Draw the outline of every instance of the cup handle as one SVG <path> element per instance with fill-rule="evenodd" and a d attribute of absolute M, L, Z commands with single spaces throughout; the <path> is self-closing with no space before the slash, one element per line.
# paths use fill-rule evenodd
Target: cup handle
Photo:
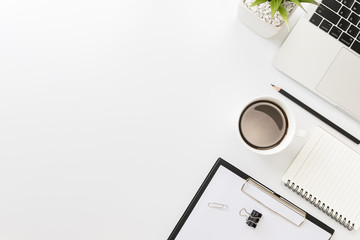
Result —
<path fill-rule="evenodd" d="M 308 132 L 306 130 L 300 129 L 296 129 L 295 134 L 298 138 L 299 137 L 306 138 L 308 136 Z"/>

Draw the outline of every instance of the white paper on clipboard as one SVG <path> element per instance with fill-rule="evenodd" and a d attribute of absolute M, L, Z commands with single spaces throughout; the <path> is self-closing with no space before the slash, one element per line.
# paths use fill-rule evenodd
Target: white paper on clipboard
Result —
<path fill-rule="evenodd" d="M 279 240 L 286 239 L 299 240 L 308 239 L 327 240 L 331 238 L 331 234 L 312 222 L 306 219 L 298 226 L 275 213 L 267 207 L 250 197 L 241 190 L 246 180 L 242 178 L 223 166 L 220 166 L 186 221 L 176 236 L 176 240 L 220 240 L 224 239 L 228 240 L 249 239 L 268 239 Z M 246 218 L 239 216 L 239 210 L 244 208 L 250 211 L 255 210 L 263 214 L 256 228 L 252 228 L 245 224 Z M 225 203 L 228 207 L 227 211 L 208 207 L 209 202 Z M 268 200 L 262 199 L 263 203 L 269 205 Z"/>

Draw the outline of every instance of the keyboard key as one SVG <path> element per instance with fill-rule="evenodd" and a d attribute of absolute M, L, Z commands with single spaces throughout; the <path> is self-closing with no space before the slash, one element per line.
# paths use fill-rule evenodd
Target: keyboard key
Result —
<path fill-rule="evenodd" d="M 360 3 L 356 2 L 357 3 L 354 3 L 353 7 L 351 9 L 356 13 L 360 15 Z"/>
<path fill-rule="evenodd" d="M 324 19 L 320 26 L 320 28 L 326 32 L 328 32 L 331 28 L 333 26 L 329 21 L 325 20 Z"/>
<path fill-rule="evenodd" d="M 338 39 L 341 34 L 342 32 L 343 31 L 335 26 L 333 26 L 329 34 L 335 38 Z"/>
<path fill-rule="evenodd" d="M 354 13 L 351 13 L 350 18 L 349 16 L 348 20 L 355 25 L 359 22 L 360 18 L 359 16 Z"/>
<path fill-rule="evenodd" d="M 354 0 L 343 0 L 342 3 L 349 8 L 351 8 L 351 7 L 354 2 Z"/>
<path fill-rule="evenodd" d="M 323 4 L 330 8 L 331 9 L 336 12 L 338 12 L 338 11 L 341 7 L 342 5 L 338 2 L 334 0 L 323 0 L 322 3 Z"/>
<path fill-rule="evenodd" d="M 328 20 L 332 23 L 335 24 L 339 21 L 340 17 L 341 16 L 339 16 L 331 10 L 325 6 L 321 4 L 316 10 L 316 14 L 317 13 L 321 16 Z M 344 6 L 343 8 L 345 8 Z"/>
<path fill-rule="evenodd" d="M 318 15 L 319 14 L 314 13 L 310 20 L 310 22 L 311 22 L 317 26 L 319 25 L 323 18 Z"/>
<path fill-rule="evenodd" d="M 350 23 L 344 19 L 341 19 L 339 23 L 338 22 L 337 26 L 344 31 L 346 31 L 350 25 Z"/>
<path fill-rule="evenodd" d="M 353 38 L 349 35 L 346 33 L 342 33 L 342 35 L 341 35 L 339 40 L 341 40 L 339 41 L 345 44 L 345 45 L 349 47 L 354 40 L 354 38 Z"/>
<path fill-rule="evenodd" d="M 351 10 L 343 6 L 340 10 L 339 13 L 342 17 L 346 18 L 350 15 L 351 11 Z"/>
<path fill-rule="evenodd" d="M 351 49 L 358 53 L 359 55 L 360 53 L 360 42 L 359 41 L 355 41 L 353 45 L 352 44 Z"/>
<path fill-rule="evenodd" d="M 351 25 L 348 30 L 347 33 L 353 37 L 355 38 L 358 34 L 360 30 L 355 26 L 353 25 Z"/>

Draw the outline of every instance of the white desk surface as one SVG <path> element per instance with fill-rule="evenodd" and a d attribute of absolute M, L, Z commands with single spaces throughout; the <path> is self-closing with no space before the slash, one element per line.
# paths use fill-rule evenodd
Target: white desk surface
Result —
<path fill-rule="evenodd" d="M 18 240 L 79 239 L 166 239 L 179 219 L 217 158 L 221 157 L 265 184 L 335 229 L 334 240 L 347 239 L 359 239 L 360 233 L 348 231 L 282 185 L 281 177 L 306 139 L 296 138 L 287 150 L 275 156 L 264 157 L 253 154 L 241 145 L 237 130 L 237 121 L 241 106 L 246 101 L 258 95 L 278 96 L 291 106 L 297 119 L 298 127 L 310 131 L 317 125 L 323 126 L 359 152 L 360 148 L 274 91 L 270 83 L 279 85 L 360 138 L 360 125 L 273 68 L 271 62 L 283 39 L 284 34 L 271 40 L 263 39 L 249 30 L 236 19 L 238 0 L 184 0 L 180 1 L 158 0 L 119 1 L 113 0 L 67 0 L 59 1 L 37 0 L 32 1 L 18 0 L 0 2 L 0 228 L 0 239 Z"/>

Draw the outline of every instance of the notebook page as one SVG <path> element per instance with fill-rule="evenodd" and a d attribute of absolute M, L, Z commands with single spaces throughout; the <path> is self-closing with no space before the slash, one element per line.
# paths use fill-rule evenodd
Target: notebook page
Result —
<path fill-rule="evenodd" d="M 317 202 L 321 207 L 324 203 L 325 210 L 328 205 L 330 210 L 333 209 L 334 215 L 337 211 L 339 217 L 340 213 L 346 221 L 350 221 L 355 224 L 355 230 L 359 229 L 360 225 L 360 188 L 358 187 L 360 183 L 360 155 L 327 132 L 321 128 L 317 128 L 297 156 L 284 175 L 282 179 L 285 183 L 294 183 L 294 187 L 298 186 L 298 192 L 303 188 L 303 193 L 308 192 L 307 196 L 312 195 L 312 201 L 315 197 Z"/>

